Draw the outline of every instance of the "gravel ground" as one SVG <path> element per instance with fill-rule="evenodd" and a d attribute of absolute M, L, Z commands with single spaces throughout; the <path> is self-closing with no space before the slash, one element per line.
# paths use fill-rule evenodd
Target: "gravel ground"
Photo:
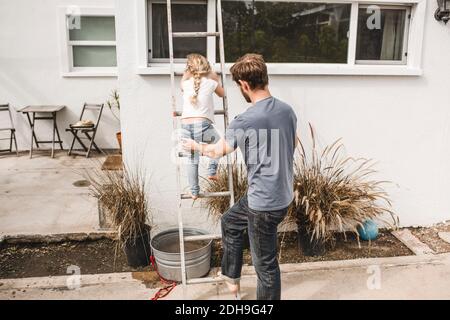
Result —
<path fill-rule="evenodd" d="M 446 221 L 448 222 L 438 224 L 434 226 L 426 228 L 410 228 L 410 230 L 414 236 L 415 236 L 421 241 L 426 244 L 437 253 L 445 253 L 450 252 L 450 244 L 440 238 L 438 234 L 440 232 L 450 232 L 450 221 Z"/>

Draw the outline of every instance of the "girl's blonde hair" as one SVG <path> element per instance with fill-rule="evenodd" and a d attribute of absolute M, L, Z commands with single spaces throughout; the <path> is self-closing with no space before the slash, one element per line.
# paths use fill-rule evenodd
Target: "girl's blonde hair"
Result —
<path fill-rule="evenodd" d="M 194 81 L 194 94 L 191 98 L 191 102 L 194 107 L 197 103 L 197 97 L 199 92 L 201 81 L 201 76 L 205 76 L 211 72 L 211 67 L 207 59 L 203 56 L 199 54 L 194 54 L 187 55 L 187 63 L 186 70 L 190 72 L 193 77 Z"/>

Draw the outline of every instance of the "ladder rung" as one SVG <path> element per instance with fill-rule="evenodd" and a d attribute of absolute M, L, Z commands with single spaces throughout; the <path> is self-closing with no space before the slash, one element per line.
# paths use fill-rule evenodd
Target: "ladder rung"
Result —
<path fill-rule="evenodd" d="M 208 235 L 203 235 L 189 236 L 185 236 L 184 239 L 185 242 L 192 241 L 210 240 L 222 239 L 221 234 L 210 234 Z"/>
<path fill-rule="evenodd" d="M 225 113 L 225 111 L 223 110 L 214 110 L 214 114 L 217 115 L 224 115 Z M 180 117 L 182 115 L 182 111 L 175 111 L 174 113 L 173 111 L 173 116 L 176 117 Z"/>
<path fill-rule="evenodd" d="M 189 157 L 190 155 L 190 154 L 183 152 L 178 152 L 178 157 L 182 158 L 185 157 Z"/>
<path fill-rule="evenodd" d="M 207 37 L 213 36 L 216 37 L 220 35 L 220 33 L 218 32 L 173 32 L 172 35 L 175 38 L 188 38 Z"/>
<path fill-rule="evenodd" d="M 225 282 L 225 280 L 219 277 L 206 277 L 204 278 L 199 278 L 191 279 L 187 279 L 187 284 L 193 284 L 210 283 L 214 283 Z"/>
<path fill-rule="evenodd" d="M 206 198 L 217 197 L 221 197 L 230 196 L 230 192 L 228 191 L 226 191 L 224 192 L 203 193 L 198 194 L 198 198 Z M 181 194 L 181 199 L 192 199 L 192 196 L 189 194 Z"/>

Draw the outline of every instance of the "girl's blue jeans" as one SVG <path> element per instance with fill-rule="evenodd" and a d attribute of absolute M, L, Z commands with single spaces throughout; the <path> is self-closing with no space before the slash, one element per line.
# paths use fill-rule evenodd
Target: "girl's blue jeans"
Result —
<path fill-rule="evenodd" d="M 189 124 L 182 124 L 183 134 L 183 138 L 188 138 L 200 143 L 205 143 L 209 144 L 219 142 L 220 136 L 214 127 L 211 121 L 205 120 Z M 198 171 L 199 163 L 199 152 L 192 152 L 189 157 L 188 170 L 188 179 L 191 190 L 192 195 L 198 195 L 200 190 L 199 183 Z M 212 176 L 216 175 L 218 163 L 215 159 L 211 159 L 208 166 L 208 175 Z"/>

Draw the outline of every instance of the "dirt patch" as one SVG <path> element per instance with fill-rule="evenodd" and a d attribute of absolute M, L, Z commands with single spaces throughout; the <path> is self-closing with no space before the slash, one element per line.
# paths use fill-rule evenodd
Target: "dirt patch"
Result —
<path fill-rule="evenodd" d="M 122 161 L 122 155 L 118 154 L 114 155 L 112 155 L 108 156 L 102 165 L 102 170 L 122 170 L 123 166 Z"/>
<path fill-rule="evenodd" d="M 431 249 L 437 253 L 446 253 L 450 252 L 450 244 L 443 240 L 438 236 L 439 232 L 450 232 L 450 222 L 445 222 L 447 223 L 438 224 L 432 227 L 425 228 L 419 227 L 421 228 L 410 228 L 411 233 L 415 236 L 422 242 L 429 246 Z"/>
<path fill-rule="evenodd" d="M 295 263 L 324 261 L 345 260 L 363 258 L 389 257 L 398 256 L 403 256 L 414 255 L 411 251 L 388 231 L 380 230 L 378 240 L 370 242 L 361 241 L 359 247 L 356 237 L 352 234 L 348 234 L 346 240 L 343 235 L 338 235 L 334 246 L 329 246 L 324 255 L 314 257 L 304 256 L 299 249 L 296 232 L 287 232 L 279 235 L 278 242 L 279 259 L 280 263 Z M 221 242 L 216 242 L 214 248 L 213 265 L 220 266 L 220 258 L 222 253 Z M 244 264 L 252 265 L 250 250 L 244 249 Z"/>
<path fill-rule="evenodd" d="M 80 241 L 66 241 L 58 243 L 34 243 L 12 244 L 4 244 L 0 245 L 0 278 L 18 278 L 67 275 L 67 268 L 73 265 L 78 266 L 82 274 L 91 274 L 121 272 L 138 271 L 143 271 L 133 269 L 128 266 L 125 255 L 121 250 L 117 250 L 115 241 L 108 239 L 98 239 L 100 240 Z"/>
<path fill-rule="evenodd" d="M 108 238 L 88 241 L 67 241 L 59 243 L 41 243 L 9 244 L 3 243 L 0 247 L 0 278 L 17 278 L 67 275 L 67 268 L 72 265 L 78 266 L 83 274 L 92 274 L 122 272 L 132 272 L 132 277 L 142 282 L 149 288 L 157 287 L 162 285 L 155 271 L 150 267 L 139 269 L 130 268 L 127 264 L 126 258 L 122 250 L 116 248 L 116 243 Z M 346 238 L 339 236 L 334 247 L 328 249 L 324 256 L 314 257 L 306 257 L 299 251 L 296 233 L 292 232 L 283 233 L 279 235 L 279 250 L 281 250 L 280 263 L 293 263 L 332 260 L 412 255 L 411 251 L 387 231 L 381 231 L 378 239 L 370 244 L 366 242 L 361 242 L 361 247 L 359 247 L 355 237 L 350 235 Z M 220 239 L 213 242 L 212 267 L 219 267 L 222 251 Z M 249 249 L 244 249 L 244 264 L 251 265 L 251 255 Z"/>
<path fill-rule="evenodd" d="M 91 185 L 89 181 L 85 180 L 78 180 L 74 182 L 73 181 L 73 186 L 83 188 L 89 187 Z"/>

